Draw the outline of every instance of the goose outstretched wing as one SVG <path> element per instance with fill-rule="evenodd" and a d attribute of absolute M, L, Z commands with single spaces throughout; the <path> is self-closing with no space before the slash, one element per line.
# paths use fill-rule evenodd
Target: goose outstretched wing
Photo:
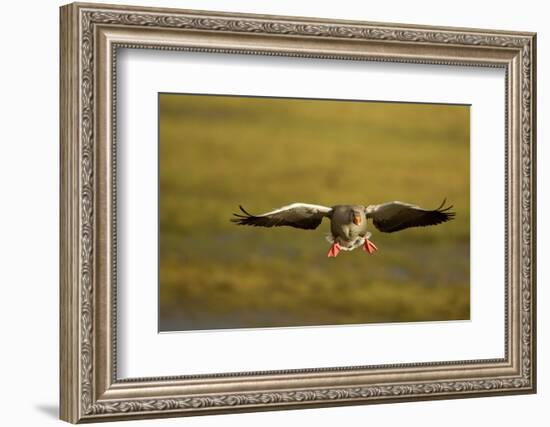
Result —
<path fill-rule="evenodd" d="M 455 212 L 450 211 L 453 206 L 444 207 L 446 200 L 436 209 L 423 209 L 418 206 L 398 201 L 390 202 L 378 205 L 371 205 L 365 208 L 366 218 L 372 218 L 374 226 L 380 231 L 389 233 L 399 231 L 407 228 L 414 227 L 434 225 L 452 220 L 455 216 Z"/>
<path fill-rule="evenodd" d="M 266 227 L 283 226 L 289 226 L 302 229 L 316 229 L 321 223 L 323 218 L 330 215 L 332 208 L 318 205 L 299 203 L 294 203 L 260 215 L 253 215 L 248 212 L 241 206 L 239 207 L 243 214 L 232 214 L 236 217 L 230 220 L 239 225 L 245 225 Z"/>

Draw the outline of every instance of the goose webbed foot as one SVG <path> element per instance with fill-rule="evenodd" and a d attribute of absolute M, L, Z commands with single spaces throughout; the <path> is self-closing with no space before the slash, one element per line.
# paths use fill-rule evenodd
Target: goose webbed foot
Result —
<path fill-rule="evenodd" d="M 372 254 L 378 249 L 376 245 L 367 238 L 365 238 L 364 246 L 363 247 L 364 251 L 369 252 L 367 253 Z"/>
<path fill-rule="evenodd" d="M 340 251 L 341 249 L 340 245 L 335 241 L 334 241 L 331 246 L 327 255 L 329 257 L 336 257 Z"/>

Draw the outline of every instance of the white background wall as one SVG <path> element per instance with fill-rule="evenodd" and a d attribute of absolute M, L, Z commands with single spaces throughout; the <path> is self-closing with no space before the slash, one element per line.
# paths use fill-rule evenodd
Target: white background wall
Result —
<path fill-rule="evenodd" d="M 58 190 L 58 6 L 63 4 L 56 0 L 5 2 L 2 6 L 2 59 L 0 67 L 0 196 L 0 322 L 1 328 L 0 377 L 1 425 L 57 426 L 58 379 Z M 548 191 L 550 152 L 545 142 L 548 138 L 549 128 L 543 118 L 550 116 L 550 100 L 546 76 L 550 75 L 550 34 L 545 3 L 532 0 L 516 1 L 469 1 L 451 2 L 394 0 L 390 2 L 314 1 L 284 0 L 271 1 L 219 0 L 146 1 L 134 0 L 132 4 L 212 10 L 394 22 L 533 31 L 538 32 L 538 162 L 539 166 L 538 181 L 538 249 L 539 253 L 538 292 L 539 309 L 538 324 L 539 390 L 538 395 L 499 397 L 428 402 L 271 412 L 152 421 L 129 422 L 123 425 L 251 426 L 364 424 L 393 426 L 403 422 L 413 426 L 516 425 L 542 426 L 548 424 L 550 339 L 548 335 L 550 294 L 547 290 L 550 270 L 545 260 L 550 252 L 550 243 L 541 237 L 549 235 L 550 198 Z"/>

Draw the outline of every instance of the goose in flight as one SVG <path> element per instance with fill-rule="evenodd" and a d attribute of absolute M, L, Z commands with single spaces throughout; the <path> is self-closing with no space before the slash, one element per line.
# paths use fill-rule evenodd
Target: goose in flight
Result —
<path fill-rule="evenodd" d="M 370 254 L 374 253 L 377 249 L 376 245 L 369 240 L 371 233 L 367 231 L 367 225 L 368 219 L 372 219 L 373 224 L 379 231 L 390 233 L 413 227 L 436 225 L 453 219 L 456 213 L 451 211 L 452 206 L 444 207 L 446 200 L 441 204 L 437 209 L 424 209 L 412 204 L 396 201 L 375 205 L 364 206 L 360 205 L 336 205 L 331 207 L 302 203 L 294 203 L 260 215 L 251 215 L 240 205 L 241 214 L 235 214 L 231 221 L 239 225 L 259 226 L 263 227 L 286 226 L 309 230 L 316 229 L 325 217 L 330 219 L 331 227 L 327 239 L 331 245 L 327 257 L 336 257 L 341 250 L 350 251 L 362 245 L 364 250 Z"/>

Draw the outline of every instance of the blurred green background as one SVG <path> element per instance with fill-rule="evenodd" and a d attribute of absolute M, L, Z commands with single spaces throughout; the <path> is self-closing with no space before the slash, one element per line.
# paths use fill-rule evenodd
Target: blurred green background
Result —
<path fill-rule="evenodd" d="M 208 96 L 160 93 L 160 207 L 160 292 L 159 325 L 160 331 L 234 328 L 470 319 L 469 266 L 469 106 Z M 297 201 L 331 206 L 337 204 L 376 204 L 397 199 L 435 209 L 444 197 L 455 206 L 456 220 L 441 225 L 386 234 L 371 229 L 378 252 L 370 256 L 360 249 L 327 259 L 329 220 L 325 220 L 317 230 L 309 231 L 285 227 L 268 229 L 238 226 L 228 221 L 241 204 L 252 213 L 262 213 Z"/>

